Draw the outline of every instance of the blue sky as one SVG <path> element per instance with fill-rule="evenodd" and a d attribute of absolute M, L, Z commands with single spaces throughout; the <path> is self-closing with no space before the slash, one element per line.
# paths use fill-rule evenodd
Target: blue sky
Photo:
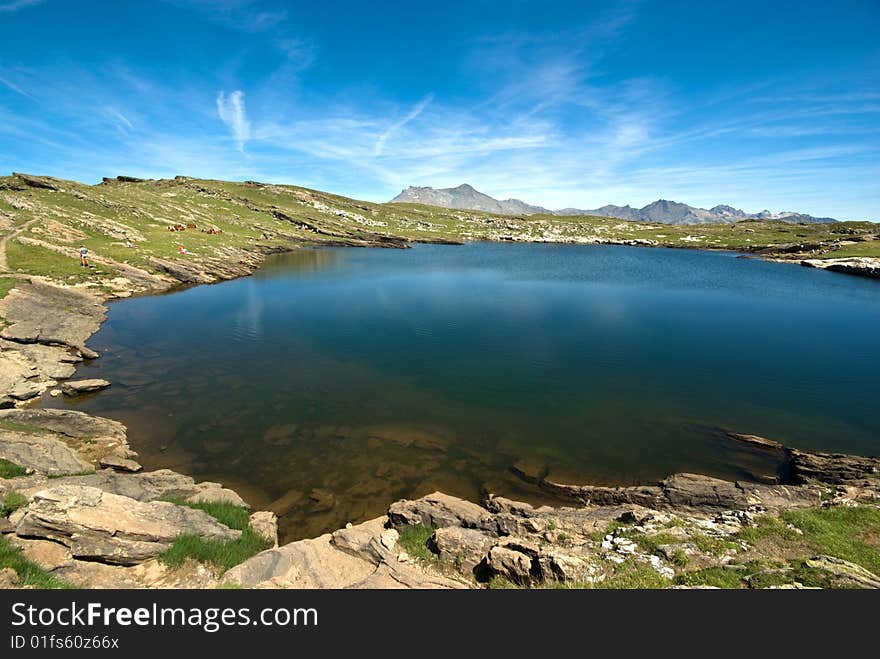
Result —
<path fill-rule="evenodd" d="M 496 197 L 516 197 L 551 208 L 591 208 L 608 203 L 642 205 L 660 197 L 705 206 L 726 202 L 748 210 L 795 210 L 845 219 L 880 219 L 880 4 L 876 0 L 827 2 L 524 2 L 282 2 L 275 0 L 184 0 L 146 1 L 0 0 L 0 172 L 27 171 L 92 182 L 117 174 L 162 177 L 181 175 L 293 183 L 376 201 L 386 201 L 408 185 L 453 186 L 465 181 Z"/>

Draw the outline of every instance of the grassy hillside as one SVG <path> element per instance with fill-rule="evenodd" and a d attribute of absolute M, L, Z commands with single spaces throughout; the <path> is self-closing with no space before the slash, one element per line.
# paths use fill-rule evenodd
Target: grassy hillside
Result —
<path fill-rule="evenodd" d="M 677 226 L 631 222 L 597 217 L 537 215 L 514 217 L 404 203 L 375 204 L 294 186 L 192 179 L 186 178 L 132 182 L 112 180 L 94 186 L 44 177 L 17 175 L 0 178 L 0 277 L 6 277 L 0 291 L 8 290 L 10 276 L 39 273 L 67 283 L 89 282 L 104 287 L 131 266 L 152 274 L 162 270 L 155 259 L 201 264 L 239 259 L 243 254 L 270 251 L 305 244 L 391 244 L 395 238 L 410 241 L 449 241 L 504 240 L 567 242 L 635 241 L 642 244 L 756 251 L 770 247 L 799 258 L 824 258 L 842 256 L 880 256 L 879 226 L 867 222 L 805 225 L 752 221 L 728 225 Z M 82 244 L 89 249 L 96 267 L 87 271 L 78 264 L 77 249 Z M 169 231 L 173 225 L 190 226 L 185 231 Z M 189 252 L 185 256 L 178 255 L 179 244 Z"/>

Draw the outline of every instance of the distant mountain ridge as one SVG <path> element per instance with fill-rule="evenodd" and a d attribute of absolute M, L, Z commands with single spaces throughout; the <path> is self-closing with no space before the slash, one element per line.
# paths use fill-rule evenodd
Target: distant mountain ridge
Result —
<path fill-rule="evenodd" d="M 592 215 L 609 217 L 632 221 L 656 222 L 679 225 L 732 223 L 746 219 L 778 220 L 796 223 L 826 223 L 839 221 L 829 217 L 818 217 L 796 212 L 773 212 L 766 210 L 756 213 L 749 213 L 722 203 L 708 210 L 669 200 L 658 200 L 642 207 L 608 205 L 589 210 L 569 208 L 553 211 L 515 199 L 499 200 L 478 191 L 468 184 L 463 184 L 453 188 L 436 189 L 431 187 L 408 187 L 390 201 L 426 204 L 447 208 L 475 210 L 510 215 L 549 213 L 557 215 Z"/>

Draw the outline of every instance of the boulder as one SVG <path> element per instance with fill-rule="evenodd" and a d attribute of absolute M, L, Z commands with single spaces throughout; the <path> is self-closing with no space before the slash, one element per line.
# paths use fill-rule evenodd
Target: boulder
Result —
<path fill-rule="evenodd" d="M 429 548 L 443 559 L 452 563 L 462 572 L 466 574 L 472 574 L 475 567 L 482 562 L 490 548 L 497 540 L 483 531 L 460 527 L 446 527 L 437 529 L 429 540 Z"/>
<path fill-rule="evenodd" d="M 230 529 L 203 511 L 164 502 L 143 502 L 83 485 L 58 485 L 36 493 L 24 516 L 17 525 L 16 534 L 21 537 L 47 539 L 62 543 L 69 548 L 73 557 L 120 565 L 132 565 L 158 555 L 168 549 L 176 537 L 183 535 L 195 535 L 209 540 L 228 541 L 238 538 L 242 532 Z"/>
<path fill-rule="evenodd" d="M 64 394 L 68 396 L 74 396 L 85 393 L 97 391 L 109 387 L 111 383 L 103 379 L 82 379 L 84 380 L 67 381 L 61 385 L 61 389 Z"/>
<path fill-rule="evenodd" d="M 489 575 L 505 578 L 517 584 L 526 585 L 532 581 L 532 561 L 530 557 L 519 551 L 503 546 L 495 546 L 490 549 L 482 566 Z"/>
<path fill-rule="evenodd" d="M 289 588 L 347 588 L 369 577 L 376 567 L 373 563 L 336 548 L 331 542 L 331 534 L 326 534 L 317 538 L 297 541 L 284 546 L 264 551 L 228 571 L 224 577 L 224 582 L 237 584 L 247 588 L 271 586 Z"/>
<path fill-rule="evenodd" d="M 249 526 L 256 534 L 263 538 L 274 547 L 278 547 L 278 529 L 277 525 L 278 519 L 274 513 L 267 511 L 259 511 L 251 514 L 249 518 Z"/>
<path fill-rule="evenodd" d="M 459 526 L 469 528 L 484 528 L 488 530 L 494 530 L 492 515 L 487 510 L 476 504 L 444 494 L 440 492 L 436 492 L 413 501 L 404 500 L 396 502 L 389 507 L 388 516 L 391 525 L 396 527 L 417 525 L 432 526 L 438 528 L 453 526 Z"/>

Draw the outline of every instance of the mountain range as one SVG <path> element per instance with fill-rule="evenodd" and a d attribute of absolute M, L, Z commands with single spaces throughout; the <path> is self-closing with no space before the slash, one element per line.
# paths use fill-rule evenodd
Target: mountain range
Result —
<path fill-rule="evenodd" d="M 678 225 L 731 223 L 747 219 L 776 220 L 797 223 L 820 223 L 837 222 L 834 218 L 817 217 L 797 212 L 773 212 L 766 210 L 756 213 L 748 213 L 728 205 L 717 205 L 708 210 L 669 200 L 658 200 L 640 208 L 629 206 L 606 205 L 596 209 L 578 209 L 570 208 L 551 210 L 516 199 L 498 200 L 475 189 L 470 184 L 463 184 L 453 188 L 408 187 L 390 202 L 418 203 L 455 209 L 476 210 L 507 215 L 518 215 L 544 213 L 559 215 L 590 215 L 616 218 L 625 220 L 664 223 Z"/>

